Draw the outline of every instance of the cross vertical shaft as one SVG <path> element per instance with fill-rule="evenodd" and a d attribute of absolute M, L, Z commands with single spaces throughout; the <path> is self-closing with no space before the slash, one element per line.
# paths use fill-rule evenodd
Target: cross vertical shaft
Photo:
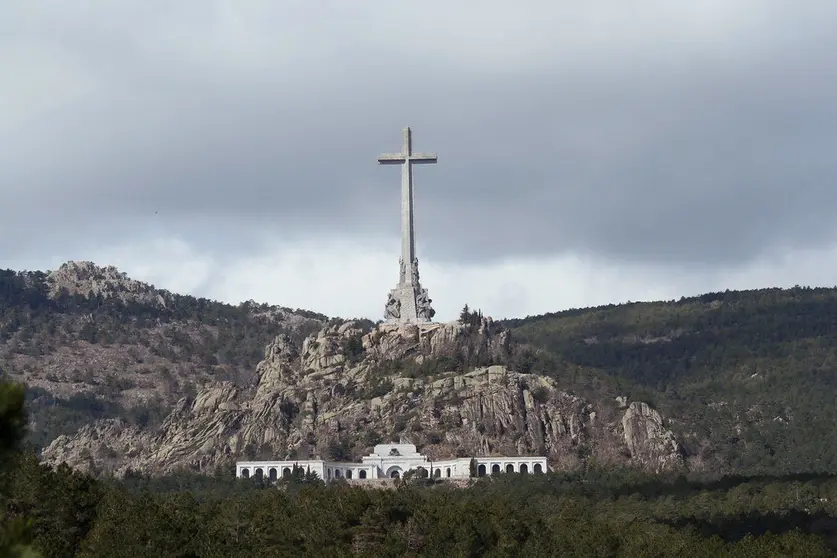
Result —
<path fill-rule="evenodd" d="M 412 179 L 412 165 L 409 161 L 412 154 L 411 130 L 408 126 L 403 132 L 404 133 L 402 152 L 405 156 L 405 162 L 402 166 L 401 203 L 401 233 L 402 239 L 401 257 L 405 265 L 410 265 L 415 259 L 415 238 L 413 184 Z M 406 281 L 411 284 L 412 280 L 411 274 L 407 273 Z"/>
<path fill-rule="evenodd" d="M 398 286 L 390 295 L 386 313 L 388 318 L 404 323 L 428 321 L 435 312 L 430 307 L 426 289 L 421 289 L 418 279 L 418 262 L 416 257 L 415 242 L 413 176 L 412 164 L 434 164 L 438 161 L 435 154 L 412 153 L 412 144 L 411 129 L 408 127 L 403 130 L 403 141 L 401 153 L 381 155 L 378 159 L 379 164 L 398 164 L 402 166 L 401 203 L 401 268 Z"/>

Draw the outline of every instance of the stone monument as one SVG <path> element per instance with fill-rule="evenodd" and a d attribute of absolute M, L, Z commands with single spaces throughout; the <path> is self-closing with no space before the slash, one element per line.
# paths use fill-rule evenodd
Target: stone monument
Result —
<path fill-rule="evenodd" d="M 392 323 L 425 323 L 430 321 L 436 312 L 430 306 L 432 301 L 428 296 L 427 290 L 422 288 L 419 281 L 418 262 L 415 251 L 415 240 L 412 164 L 434 164 L 438 161 L 435 154 L 412 153 L 411 129 L 408 127 L 403 130 L 403 144 L 401 153 L 381 155 L 378 159 L 378 164 L 401 164 L 401 249 L 399 282 L 395 288 L 391 290 L 385 308 L 385 319 Z"/>

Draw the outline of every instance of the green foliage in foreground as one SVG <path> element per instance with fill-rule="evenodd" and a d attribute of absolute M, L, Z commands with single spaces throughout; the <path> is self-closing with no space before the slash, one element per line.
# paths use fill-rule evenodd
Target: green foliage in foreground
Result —
<path fill-rule="evenodd" d="M 443 483 L 426 487 L 427 481 L 390 490 L 367 490 L 342 484 L 326 486 L 319 481 L 295 482 L 274 487 L 261 486 L 250 481 L 183 475 L 174 480 L 132 478 L 127 481 L 98 481 L 62 468 L 54 471 L 37 464 L 35 457 L 24 457 L 14 471 L 14 489 L 4 497 L 3 507 L 31 520 L 34 547 L 47 556 L 132 557 L 136 556 L 209 557 L 290 556 L 683 556 L 831 556 L 837 546 L 837 478 L 828 476 L 734 479 L 698 482 L 679 478 L 663 479 L 627 471 L 595 471 L 582 474 L 506 475 L 482 479 L 469 489 L 455 489 Z"/>
<path fill-rule="evenodd" d="M 12 472 L 18 455 L 17 451 L 25 433 L 24 389 L 21 385 L 0 381 L 0 497 L 6 499 L 15 486 Z M 38 556 L 28 544 L 31 540 L 31 518 L 23 517 L 9 509 L 0 509 L 0 556 L 34 558 Z"/>

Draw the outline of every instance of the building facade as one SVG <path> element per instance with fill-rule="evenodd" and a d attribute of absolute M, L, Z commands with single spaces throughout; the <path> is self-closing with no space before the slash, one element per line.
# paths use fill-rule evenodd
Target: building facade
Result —
<path fill-rule="evenodd" d="M 337 479 L 371 479 L 400 478 L 409 471 L 425 471 L 427 476 L 438 478 L 463 479 L 471 476 L 471 458 L 459 458 L 434 461 L 417 452 L 414 444 L 380 444 L 375 446 L 373 453 L 363 457 L 360 463 L 335 462 L 316 459 L 310 460 L 244 461 L 236 462 L 236 476 L 241 479 L 261 476 L 273 480 L 290 475 L 295 467 L 307 472 L 316 473 L 319 478 L 327 482 Z M 505 457 L 493 456 L 491 457 L 474 457 L 477 477 L 502 473 L 543 473 L 547 471 L 547 457 L 531 456 Z"/>

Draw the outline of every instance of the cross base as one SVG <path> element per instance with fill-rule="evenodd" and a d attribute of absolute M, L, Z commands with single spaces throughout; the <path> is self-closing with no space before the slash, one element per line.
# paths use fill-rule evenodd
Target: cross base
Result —
<path fill-rule="evenodd" d="M 430 305 L 431 301 L 428 296 L 427 289 L 422 289 L 419 284 L 402 283 L 390 291 L 385 310 L 385 322 L 395 324 L 415 324 L 430 323 L 435 312 Z"/>

